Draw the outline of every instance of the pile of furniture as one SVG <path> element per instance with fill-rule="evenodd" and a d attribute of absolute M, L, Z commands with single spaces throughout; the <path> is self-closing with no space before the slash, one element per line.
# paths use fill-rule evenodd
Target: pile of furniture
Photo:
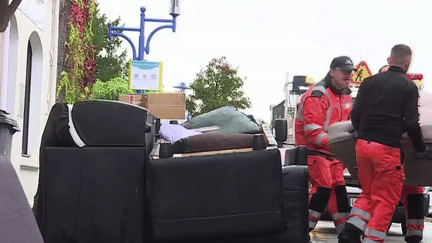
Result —
<path fill-rule="evenodd" d="M 286 151 L 286 164 L 281 165 L 281 155 L 277 148 L 246 151 L 242 150 L 223 153 L 162 158 L 150 157 L 157 147 L 159 120 L 143 108 L 120 102 L 88 101 L 69 106 L 57 103 L 52 109 L 42 138 L 40 163 L 41 169 L 39 211 L 36 217 L 45 242 L 179 242 L 308 242 L 308 174 L 305 148 L 298 147 Z"/>

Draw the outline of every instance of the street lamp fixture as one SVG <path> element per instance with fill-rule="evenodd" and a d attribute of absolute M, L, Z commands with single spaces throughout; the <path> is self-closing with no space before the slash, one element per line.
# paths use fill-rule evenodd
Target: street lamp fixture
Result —
<path fill-rule="evenodd" d="M 170 13 L 168 13 L 174 17 L 175 16 L 176 16 L 180 15 L 180 11 L 179 0 L 171 0 L 171 1 Z"/>
<path fill-rule="evenodd" d="M 172 16 L 172 20 L 170 19 L 160 19 L 146 18 L 145 15 L 146 7 L 140 7 L 141 15 L 140 28 L 133 28 L 114 26 L 110 23 L 108 26 L 108 38 L 110 39 L 113 37 L 118 36 L 122 37 L 128 41 L 131 46 L 133 54 L 133 60 L 144 60 L 144 51 L 148 56 L 150 48 L 150 42 L 155 33 L 160 30 L 167 28 L 171 28 L 174 33 L 176 30 L 176 16 L 180 15 L 179 8 L 179 0 L 171 0 L 170 15 Z M 149 35 L 145 42 L 144 28 L 145 30 L 145 22 L 149 22 L 170 23 L 170 24 L 160 26 L 154 29 Z M 140 33 L 139 39 L 139 43 L 138 56 L 137 54 L 135 46 L 131 39 L 124 34 L 123 31 L 134 31 Z"/>

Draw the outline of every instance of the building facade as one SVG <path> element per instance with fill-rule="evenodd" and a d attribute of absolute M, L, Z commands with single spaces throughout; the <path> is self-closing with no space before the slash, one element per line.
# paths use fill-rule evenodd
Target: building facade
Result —
<path fill-rule="evenodd" d="M 11 161 L 19 177 L 30 205 L 32 205 L 38 182 L 39 154 L 39 149 L 41 137 L 50 109 L 55 102 L 57 71 L 59 11 L 59 0 L 22 0 L 18 8 L 13 14 L 6 31 L 0 33 L 0 109 L 7 111 L 10 118 L 16 120 L 20 128 L 20 132 L 15 133 L 12 140 Z"/>
<path fill-rule="evenodd" d="M 278 104 L 270 108 L 272 116 L 271 121 L 271 127 L 274 128 L 276 119 L 283 119 L 287 120 L 287 143 L 294 143 L 294 123 L 296 108 L 298 102 L 301 95 L 310 87 L 311 83 L 306 83 L 306 76 L 300 75 L 294 75 L 292 81 L 289 80 L 289 75 L 287 72 L 286 79 L 284 89 L 285 100 Z"/>

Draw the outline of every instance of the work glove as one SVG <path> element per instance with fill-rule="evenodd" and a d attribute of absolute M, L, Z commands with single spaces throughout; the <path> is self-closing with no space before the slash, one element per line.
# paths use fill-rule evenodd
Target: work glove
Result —
<path fill-rule="evenodd" d="M 417 152 L 415 154 L 415 158 L 422 159 L 427 159 L 432 160 L 432 149 L 431 149 L 428 147 L 425 148 L 427 149 L 423 152 L 419 152 L 421 153 Z"/>

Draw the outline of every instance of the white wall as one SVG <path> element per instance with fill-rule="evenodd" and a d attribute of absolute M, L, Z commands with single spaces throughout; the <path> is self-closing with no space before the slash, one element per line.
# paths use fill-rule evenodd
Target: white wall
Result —
<path fill-rule="evenodd" d="M 1 97 L 6 97 L 0 100 L 0 107 L 4 107 L 10 114 L 10 117 L 16 120 L 20 127 L 21 131 L 14 134 L 12 143 L 11 160 L 20 180 L 30 204 L 32 205 L 38 182 L 39 152 L 39 148 L 41 137 L 47 118 L 48 113 L 55 100 L 57 60 L 58 22 L 58 14 L 59 4 L 57 0 L 45 0 L 39 5 L 45 8 L 41 13 L 45 15 L 45 21 L 42 29 L 39 20 L 39 26 L 35 24 L 34 19 L 30 19 L 22 9 L 18 8 L 15 13 L 12 21 L 10 22 L 8 30 L 8 40 L 0 39 L 3 44 L 8 50 L 7 55 L 1 55 L 0 59 L 2 70 L 7 66 L 6 72 L 2 71 L 2 80 L 7 80 L 7 85 L 2 85 L 0 92 Z M 29 126 L 28 156 L 21 155 L 22 143 L 22 137 L 24 102 L 26 77 L 27 47 L 30 40 L 33 53 L 32 63 Z"/>

